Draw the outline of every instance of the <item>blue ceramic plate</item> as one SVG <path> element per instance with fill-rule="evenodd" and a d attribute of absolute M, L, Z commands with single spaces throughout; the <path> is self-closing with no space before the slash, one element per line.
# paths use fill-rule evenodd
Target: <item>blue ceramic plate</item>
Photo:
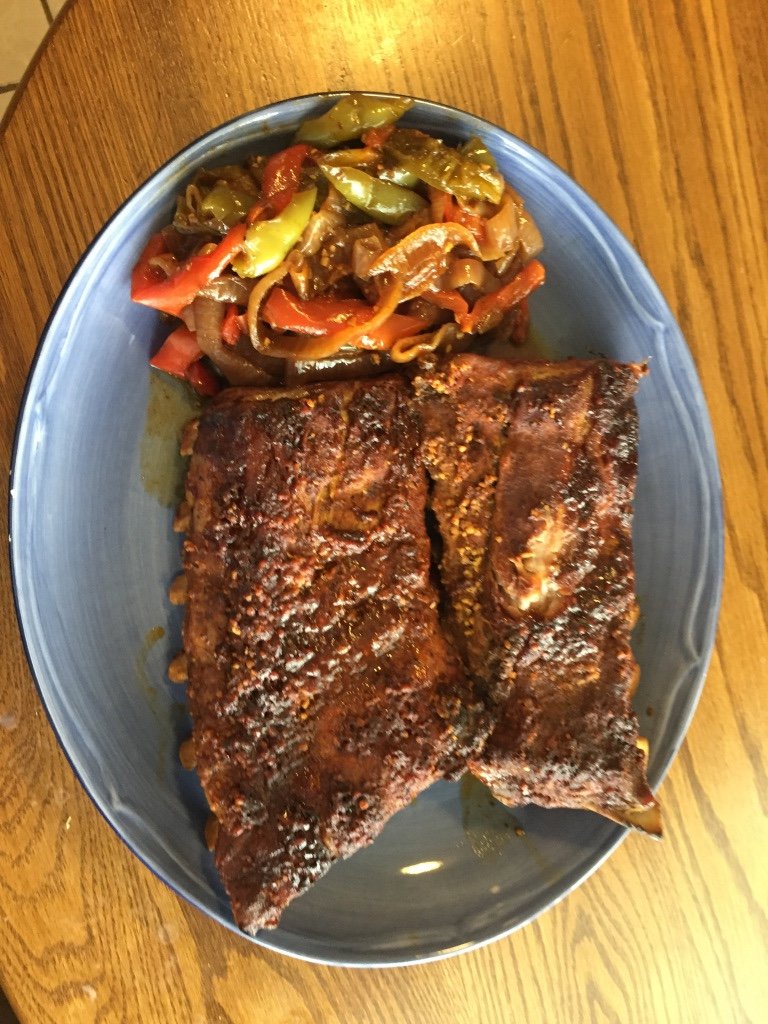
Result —
<path fill-rule="evenodd" d="M 180 645 L 180 614 L 167 603 L 167 586 L 179 569 L 179 541 L 171 529 L 178 424 L 188 413 L 177 390 L 154 379 L 146 363 L 162 332 L 156 314 L 129 301 L 129 272 L 150 233 L 169 219 L 175 196 L 199 165 L 238 161 L 250 151 L 284 146 L 299 123 L 327 106 L 328 96 L 310 96 L 260 109 L 216 129 L 173 158 L 126 202 L 94 241 L 67 283 L 46 326 L 30 378 L 18 426 L 12 480 L 11 541 L 16 600 L 28 657 L 48 714 L 73 768 L 102 814 L 137 856 L 174 890 L 233 930 L 231 911 L 201 838 L 207 808 L 194 776 L 179 767 L 176 745 L 190 731 L 181 693 L 165 680 L 165 667 Z M 686 344 L 646 267 L 617 229 L 579 187 L 539 152 L 495 126 L 454 109 L 419 100 L 407 120 L 448 139 L 479 135 L 494 153 L 506 178 L 522 193 L 544 235 L 548 283 L 532 302 L 534 322 L 557 356 L 602 354 L 618 360 L 650 360 L 651 372 L 640 388 L 640 469 L 634 526 L 641 621 L 635 640 L 643 675 L 636 701 L 642 732 L 651 739 L 650 780 L 657 787 L 679 748 L 699 695 L 713 642 L 722 578 L 722 513 L 717 460 L 701 388 Z M 340 865 L 288 909 L 278 930 L 259 934 L 258 943 L 297 957 L 352 966 L 404 964 L 449 955 L 506 934 L 553 905 L 594 870 L 625 836 L 622 828 L 587 812 L 501 809 L 475 787 L 440 783 L 395 817 L 373 846 Z"/>

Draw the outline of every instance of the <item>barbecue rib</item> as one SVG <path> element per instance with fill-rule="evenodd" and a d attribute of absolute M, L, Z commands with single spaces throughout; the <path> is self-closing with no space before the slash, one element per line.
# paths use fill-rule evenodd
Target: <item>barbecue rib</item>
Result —
<path fill-rule="evenodd" d="M 475 710 L 461 665 L 439 626 L 436 592 L 430 580 L 430 548 L 425 526 L 426 478 L 419 452 L 419 425 L 405 380 L 391 377 L 278 391 L 227 389 L 206 408 L 198 424 L 187 480 L 189 526 L 183 554 L 189 596 L 184 631 L 197 766 L 209 803 L 220 824 L 215 856 L 239 926 L 248 932 L 276 925 L 285 906 L 326 872 L 334 861 L 373 841 L 389 818 L 437 778 L 461 774 L 478 735 Z"/>
<path fill-rule="evenodd" d="M 431 501 L 443 540 L 441 571 L 449 605 L 449 624 L 472 675 L 483 685 L 495 723 L 481 754 L 470 761 L 471 768 L 504 803 L 586 808 L 653 833 L 660 833 L 660 813 L 645 780 L 646 755 L 629 702 L 639 673 L 629 645 L 636 612 L 631 541 L 631 506 L 636 474 L 636 415 L 632 398 L 643 367 L 605 362 L 512 363 L 464 354 L 414 382 L 424 428 L 424 456 L 433 484 Z"/>

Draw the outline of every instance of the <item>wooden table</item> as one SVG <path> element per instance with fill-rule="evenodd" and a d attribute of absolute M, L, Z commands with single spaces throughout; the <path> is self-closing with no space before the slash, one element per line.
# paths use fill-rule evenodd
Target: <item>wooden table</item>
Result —
<path fill-rule="evenodd" d="M 0 140 L 0 216 L 5 238 L 0 287 L 1 456 L 6 469 L 25 375 L 50 306 L 78 256 L 111 211 L 159 164 L 199 133 L 249 108 L 291 95 L 326 89 L 371 88 L 423 95 L 476 112 L 522 136 L 565 168 L 614 218 L 650 266 L 690 342 L 710 405 L 724 474 L 727 532 L 726 584 L 720 631 L 705 692 L 684 748 L 662 789 L 668 838 L 659 846 L 632 837 L 596 875 L 555 909 L 510 938 L 454 960 L 400 970 L 361 972 L 304 965 L 259 949 L 229 934 L 175 897 L 134 858 L 103 822 L 73 777 L 39 705 L 17 633 L 4 554 L 2 560 L 0 719 L 0 980 L 22 1021 L 31 1024 L 102 1021 L 178 1024 L 269 1022 L 276 1024 L 500 1024 L 512 1021 L 728 1022 L 768 1020 L 768 647 L 765 597 L 768 590 L 768 396 L 765 359 L 768 334 L 768 267 L 765 218 L 768 157 L 768 33 L 762 0 L 494 0 L 481 4 L 362 0 L 336 3 L 170 0 L 78 0 L 67 8 L 19 96 Z"/>

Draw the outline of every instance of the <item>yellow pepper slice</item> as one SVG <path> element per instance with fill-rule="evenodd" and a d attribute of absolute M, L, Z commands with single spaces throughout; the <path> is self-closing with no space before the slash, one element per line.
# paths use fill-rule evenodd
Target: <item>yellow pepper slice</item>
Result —
<path fill-rule="evenodd" d="M 341 98 L 332 108 L 322 115 L 302 123 L 296 135 L 296 140 L 325 148 L 329 148 L 343 142 L 358 138 L 368 129 L 385 127 L 399 119 L 413 104 L 413 100 L 402 97 L 380 97 L 357 93 L 352 93 Z"/>
<path fill-rule="evenodd" d="M 248 228 L 242 252 L 232 262 L 233 268 L 240 277 L 257 278 L 273 270 L 282 262 L 301 236 L 313 212 L 317 189 L 313 187 L 296 195 L 280 214 L 268 220 L 256 222 Z"/>

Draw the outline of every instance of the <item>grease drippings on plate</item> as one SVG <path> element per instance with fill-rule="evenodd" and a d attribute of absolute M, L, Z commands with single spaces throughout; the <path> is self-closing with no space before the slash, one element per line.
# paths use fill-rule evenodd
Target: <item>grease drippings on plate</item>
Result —
<path fill-rule="evenodd" d="M 200 411 L 201 402 L 194 392 L 181 381 L 164 374 L 150 371 L 145 422 L 140 451 L 140 474 L 143 488 L 166 508 L 174 508 L 183 497 L 184 460 L 179 453 L 179 443 L 183 428 L 188 421 Z"/>
<path fill-rule="evenodd" d="M 476 856 L 481 860 L 497 858 L 513 838 L 521 835 L 523 831 L 517 820 L 507 808 L 494 798 L 489 788 L 472 774 L 467 772 L 462 779 L 460 785 L 460 798 L 462 814 L 462 825 L 468 842 Z"/>
<path fill-rule="evenodd" d="M 147 668 L 147 659 L 150 651 L 165 635 L 165 629 L 159 625 L 148 630 L 136 656 L 135 661 L 136 678 L 143 693 L 147 696 L 149 704 L 154 714 L 156 714 L 156 708 L 157 688 L 150 680 Z"/>

